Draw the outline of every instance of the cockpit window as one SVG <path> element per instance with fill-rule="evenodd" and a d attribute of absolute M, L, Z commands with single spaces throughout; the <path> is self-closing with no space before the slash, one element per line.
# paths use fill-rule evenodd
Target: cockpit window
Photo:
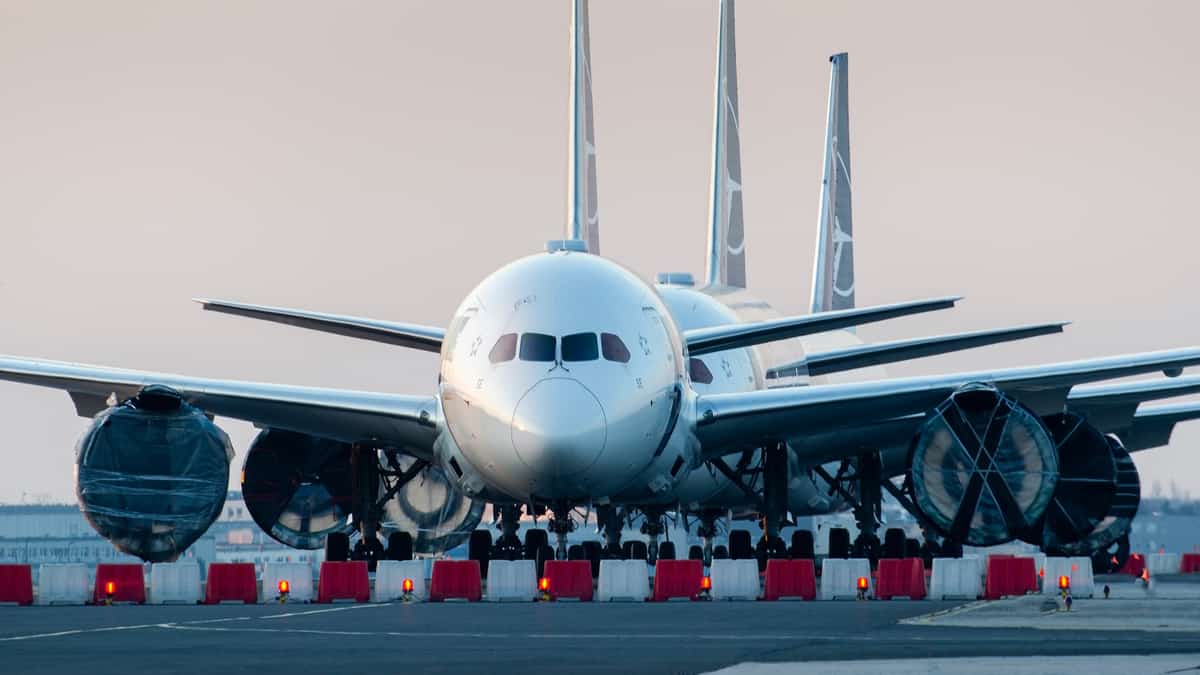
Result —
<path fill-rule="evenodd" d="M 556 338 L 552 336 L 538 333 L 523 333 L 520 338 L 520 359 L 524 361 L 551 362 L 555 361 L 556 351 Z"/>
<path fill-rule="evenodd" d="M 714 378 L 712 373 L 705 363 L 700 359 L 692 356 L 689 360 L 689 375 L 692 382 L 703 384 L 711 384 Z"/>
<path fill-rule="evenodd" d="M 628 363 L 630 359 L 630 352 L 621 339 L 616 335 L 609 333 L 601 333 L 600 336 L 601 349 L 604 359 L 611 361 L 622 363 Z"/>
<path fill-rule="evenodd" d="M 561 346 L 563 361 L 568 362 L 593 361 L 599 358 L 596 334 L 592 333 L 580 333 L 563 336 Z"/>
<path fill-rule="evenodd" d="M 489 359 L 492 364 L 510 361 L 515 357 L 516 353 L 518 338 L 517 334 L 513 333 L 501 335 L 489 353 Z"/>

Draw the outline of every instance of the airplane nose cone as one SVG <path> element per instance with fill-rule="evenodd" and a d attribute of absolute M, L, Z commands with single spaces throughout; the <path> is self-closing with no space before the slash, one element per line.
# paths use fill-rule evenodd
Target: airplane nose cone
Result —
<path fill-rule="evenodd" d="M 593 393 L 577 381 L 569 378 L 549 378 L 539 382 L 528 391 L 517 404 L 511 426 L 513 447 L 522 462 L 535 471 L 555 477 L 562 477 L 583 472 L 593 465 L 603 450 L 607 436 L 606 419 L 599 401 Z"/>

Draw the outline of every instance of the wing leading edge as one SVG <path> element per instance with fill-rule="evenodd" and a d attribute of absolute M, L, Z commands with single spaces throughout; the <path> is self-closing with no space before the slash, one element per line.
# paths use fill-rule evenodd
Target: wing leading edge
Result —
<path fill-rule="evenodd" d="M 419 457 L 430 458 L 438 427 L 436 398 L 429 396 L 413 396 L 200 378 L 61 362 L 0 356 L 0 379 L 62 390 L 70 394 L 81 414 L 94 411 L 96 402 L 112 396 L 123 399 L 133 395 L 144 386 L 152 384 L 164 385 L 179 391 L 188 402 L 211 414 L 249 421 L 260 427 L 281 428 L 346 442 L 370 441 L 396 447 Z"/>
<path fill-rule="evenodd" d="M 195 300 L 206 310 L 279 323 L 361 339 L 439 353 L 445 332 L 440 328 L 415 324 L 410 324 L 276 307 L 200 298 Z"/>

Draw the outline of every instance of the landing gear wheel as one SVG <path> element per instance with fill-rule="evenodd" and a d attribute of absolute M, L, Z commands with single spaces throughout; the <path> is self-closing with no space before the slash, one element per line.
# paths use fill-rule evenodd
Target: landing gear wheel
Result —
<path fill-rule="evenodd" d="M 542 529 L 532 528 L 525 532 L 524 549 L 524 559 L 536 560 L 541 547 L 548 545 L 548 532 Z"/>
<path fill-rule="evenodd" d="M 688 554 L 688 560 L 699 560 L 703 561 L 704 557 L 704 551 L 702 547 L 698 545 L 693 545 L 689 547 Z"/>
<path fill-rule="evenodd" d="M 674 560 L 676 556 L 675 543 L 668 541 L 660 543 L 657 558 L 659 560 Z"/>
<path fill-rule="evenodd" d="M 787 549 L 781 537 L 774 537 L 769 539 L 760 539 L 755 548 L 755 555 L 760 573 L 765 572 L 768 559 L 788 559 L 788 554 Z"/>
<path fill-rule="evenodd" d="M 723 545 L 716 545 L 713 550 L 713 559 L 729 559 L 729 552 L 727 547 Z"/>
<path fill-rule="evenodd" d="M 848 530 L 844 528 L 831 528 L 828 533 L 828 552 L 827 557 L 837 559 L 846 559 L 850 557 L 850 535 Z"/>
<path fill-rule="evenodd" d="M 729 552 L 730 558 L 735 560 L 746 559 L 751 559 L 755 557 L 750 535 L 747 530 L 739 529 L 730 532 L 729 539 Z"/>
<path fill-rule="evenodd" d="M 343 532 L 332 532 L 327 535 L 325 545 L 325 561 L 339 562 L 348 560 L 350 551 L 349 535 Z"/>
<path fill-rule="evenodd" d="M 814 559 L 814 542 L 813 533 L 809 530 L 797 530 L 792 533 L 791 540 L 791 545 L 788 551 L 789 556 L 793 559 L 806 559 L 810 560 Z"/>
<path fill-rule="evenodd" d="M 905 546 L 905 532 L 899 528 L 890 528 L 885 531 L 884 541 L 882 548 L 881 557 L 886 558 L 903 558 Z"/>
<path fill-rule="evenodd" d="M 545 562 L 555 560 L 555 552 L 554 548 L 547 544 L 543 544 L 539 548 L 535 558 L 535 562 L 537 571 L 537 576 L 540 580 L 544 575 Z"/>
<path fill-rule="evenodd" d="M 491 555 L 492 545 L 492 540 L 490 532 L 481 529 L 477 529 L 471 532 L 468 548 L 468 559 L 479 561 L 480 572 L 481 578 L 486 579 Z"/>
<path fill-rule="evenodd" d="M 407 532 L 392 532 L 388 537 L 388 543 L 385 555 L 386 559 L 390 560 L 403 561 L 412 560 L 413 556 L 413 540 L 412 535 Z"/>

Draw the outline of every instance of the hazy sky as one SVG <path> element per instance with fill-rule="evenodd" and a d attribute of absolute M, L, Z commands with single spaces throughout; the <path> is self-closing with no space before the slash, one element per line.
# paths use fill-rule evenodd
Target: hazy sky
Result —
<path fill-rule="evenodd" d="M 199 311 L 189 297 L 208 296 L 442 325 L 460 300 L 486 273 L 561 234 L 565 210 L 569 2 L 0 2 L 0 353 L 222 377 L 416 393 L 434 391 L 435 355 Z M 825 3 L 741 0 L 737 16 L 749 285 L 785 311 L 802 312 L 808 298 L 830 53 L 849 51 L 858 302 L 862 305 L 955 293 L 967 296 L 960 309 L 864 328 L 867 339 L 887 339 L 1046 320 L 1074 320 L 1067 334 L 892 367 L 900 375 L 1022 364 L 1200 344 L 1200 316 L 1195 309 L 1200 93 L 1199 5 L 1189 2 Z M 603 251 L 648 278 L 658 271 L 703 271 L 717 3 L 592 0 L 591 27 Z M 0 383 L 0 502 L 42 492 L 64 500 L 73 495 L 73 444 L 85 425 L 62 392 Z M 1170 447 L 1136 455 L 1143 481 L 1200 493 L 1199 422 L 1180 427 Z M 248 424 L 222 422 L 238 445 L 234 482 L 253 431 Z"/>

